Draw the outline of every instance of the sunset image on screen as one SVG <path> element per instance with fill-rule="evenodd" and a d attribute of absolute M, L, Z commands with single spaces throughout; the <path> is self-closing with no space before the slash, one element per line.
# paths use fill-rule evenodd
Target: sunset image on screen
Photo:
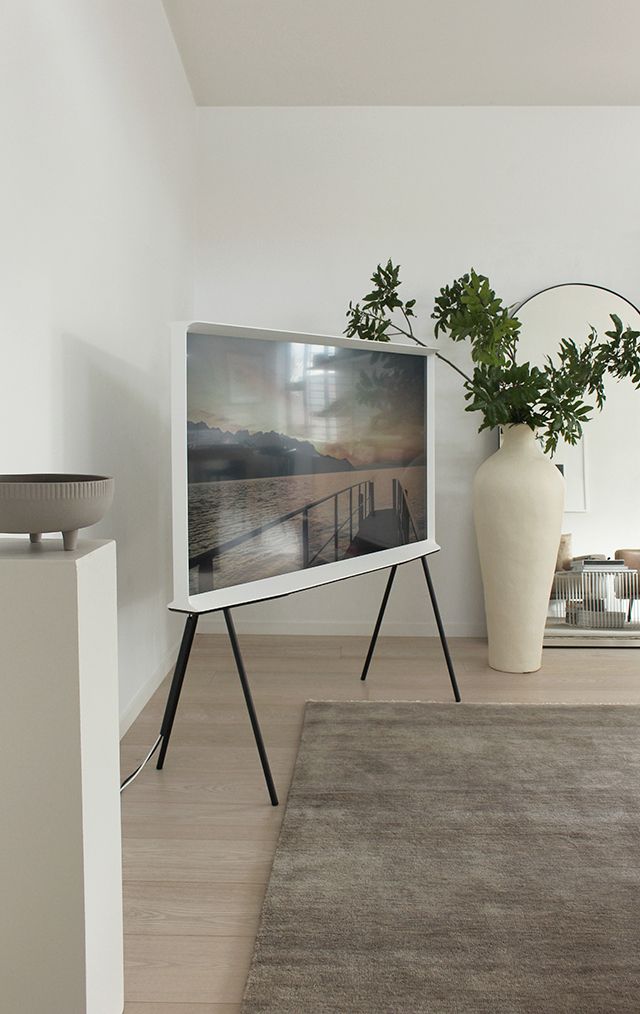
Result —
<path fill-rule="evenodd" d="M 307 567 L 318 566 L 425 538 L 425 360 L 419 356 L 311 344 L 189 333 L 187 345 L 187 449 L 189 496 L 189 559 L 192 594 Z"/>

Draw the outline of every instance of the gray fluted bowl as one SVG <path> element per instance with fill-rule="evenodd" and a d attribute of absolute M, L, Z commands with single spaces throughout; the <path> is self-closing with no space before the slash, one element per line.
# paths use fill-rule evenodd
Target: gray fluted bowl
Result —
<path fill-rule="evenodd" d="M 109 508 L 113 500 L 114 478 L 94 475 L 62 474 L 0 475 L 0 531 L 12 534 L 20 533 L 29 534 L 32 542 L 39 542 L 43 533 L 62 532 L 65 550 L 73 550 L 77 543 L 78 529 L 87 527 L 100 521 Z"/>

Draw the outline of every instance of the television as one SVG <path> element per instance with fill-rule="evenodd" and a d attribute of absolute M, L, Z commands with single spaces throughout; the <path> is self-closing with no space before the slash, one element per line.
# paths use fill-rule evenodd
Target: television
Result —
<path fill-rule="evenodd" d="M 182 323 L 174 326 L 172 357 L 172 437 L 174 610 L 199 613 L 278 597 L 416 559 L 439 549 L 434 539 L 433 351 L 422 347 L 208 323 Z"/>

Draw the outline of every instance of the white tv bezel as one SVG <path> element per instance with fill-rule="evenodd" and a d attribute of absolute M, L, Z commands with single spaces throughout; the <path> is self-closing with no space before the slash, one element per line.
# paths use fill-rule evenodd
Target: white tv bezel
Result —
<path fill-rule="evenodd" d="M 426 358 L 426 496 L 427 538 L 418 542 L 353 558 L 193 595 L 189 595 L 187 427 L 187 361 L 186 352 L 187 334 L 192 333 L 342 347 L 363 347 L 359 339 L 248 327 L 228 324 L 191 321 L 172 324 L 172 379 L 171 402 L 172 466 L 173 600 L 168 607 L 173 611 L 200 614 L 279 597 L 387 568 L 426 556 L 439 550 L 434 535 L 435 490 L 434 485 L 434 377 L 435 349 L 405 344 L 387 343 L 368 346 L 367 351 L 419 356 Z"/>

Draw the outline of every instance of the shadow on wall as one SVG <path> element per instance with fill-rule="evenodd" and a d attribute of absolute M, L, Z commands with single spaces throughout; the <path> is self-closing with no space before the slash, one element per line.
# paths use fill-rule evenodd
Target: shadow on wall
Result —
<path fill-rule="evenodd" d="M 165 346 L 158 342 L 158 357 L 149 373 L 77 336 L 63 333 L 60 340 L 60 371 L 58 388 L 62 405 L 56 439 L 62 449 L 65 469 L 112 475 L 115 479 L 115 502 L 103 522 L 86 531 L 87 537 L 116 539 L 118 551 L 118 581 L 121 671 L 125 681 L 129 670 L 134 683 L 141 684 L 160 663 L 173 639 L 172 628 L 168 626 L 166 608 L 171 596 L 171 511 L 170 420 L 168 353 L 168 328 Z M 132 689 L 127 680 L 127 698 Z"/>

